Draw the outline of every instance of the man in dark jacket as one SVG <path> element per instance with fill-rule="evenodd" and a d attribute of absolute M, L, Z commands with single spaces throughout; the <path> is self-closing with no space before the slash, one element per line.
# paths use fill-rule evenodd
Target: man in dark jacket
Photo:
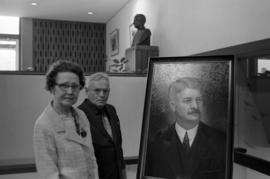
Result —
<path fill-rule="evenodd" d="M 149 142 L 148 147 L 146 165 L 146 175 L 149 176 L 159 177 L 173 179 L 225 179 L 226 155 L 226 135 L 222 132 L 209 126 L 202 122 L 203 102 L 203 98 L 201 90 L 201 85 L 199 79 L 186 77 L 187 78 L 179 78 L 170 85 L 169 90 L 169 104 L 175 118 L 175 123 L 167 128 L 167 129 L 158 133 L 153 141 Z"/>
<path fill-rule="evenodd" d="M 83 111 L 84 111 L 90 123 L 91 129 L 92 138 L 95 151 L 95 155 L 97 160 L 99 175 L 100 179 L 126 179 L 125 165 L 124 162 L 122 146 L 122 139 L 120 127 L 120 123 L 114 106 L 106 103 L 108 99 L 110 90 L 109 82 L 109 78 L 107 74 L 103 73 L 96 73 L 88 77 L 85 88 L 87 97 L 89 97 L 83 101 L 83 103 L 77 107 Z"/>

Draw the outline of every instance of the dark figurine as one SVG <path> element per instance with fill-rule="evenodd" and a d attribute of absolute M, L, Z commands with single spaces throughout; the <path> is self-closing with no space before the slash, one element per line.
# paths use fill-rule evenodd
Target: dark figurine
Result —
<path fill-rule="evenodd" d="M 137 30 L 137 31 L 134 36 L 133 41 L 131 46 L 133 47 L 135 46 L 142 45 L 146 45 L 150 46 L 150 42 L 151 32 L 149 29 L 145 28 L 144 23 L 145 25 L 146 19 L 146 17 L 142 14 L 138 14 L 134 17 L 134 21 L 133 24 Z"/>

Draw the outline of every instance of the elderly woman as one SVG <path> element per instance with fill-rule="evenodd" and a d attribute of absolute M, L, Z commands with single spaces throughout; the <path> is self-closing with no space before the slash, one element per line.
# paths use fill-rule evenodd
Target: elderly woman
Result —
<path fill-rule="evenodd" d="M 96 160 L 92 143 L 92 139 L 88 120 L 83 112 L 73 106 L 77 101 L 80 90 L 84 87 L 85 82 L 82 69 L 76 64 L 66 61 L 58 61 L 53 63 L 46 75 L 46 89 L 51 93 L 52 97 L 51 101 L 36 121 L 34 128 L 34 148 L 37 171 L 40 177 L 45 179 L 98 179 L 98 173 Z"/>

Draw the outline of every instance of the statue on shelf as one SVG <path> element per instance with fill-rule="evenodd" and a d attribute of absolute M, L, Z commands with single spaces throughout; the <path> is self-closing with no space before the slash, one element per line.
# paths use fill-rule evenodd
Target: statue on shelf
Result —
<path fill-rule="evenodd" d="M 145 28 L 144 23 L 145 25 L 146 19 L 146 17 L 142 14 L 137 14 L 134 18 L 133 24 L 137 30 L 134 36 L 131 47 L 142 45 L 150 46 L 150 42 L 151 32 L 149 29 Z"/>

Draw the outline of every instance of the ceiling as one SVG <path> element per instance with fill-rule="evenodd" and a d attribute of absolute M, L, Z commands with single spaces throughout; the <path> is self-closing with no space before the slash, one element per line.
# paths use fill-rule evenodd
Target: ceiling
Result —
<path fill-rule="evenodd" d="M 32 18 L 48 19 L 63 20 L 73 21 L 90 22 L 96 22 L 105 23 L 113 17 L 129 0 L 0 0 L 0 16 L 14 16 Z M 92 11 L 94 14 L 89 16 L 88 11 Z M 38 4 L 35 6 L 30 4 L 34 2 Z"/>

